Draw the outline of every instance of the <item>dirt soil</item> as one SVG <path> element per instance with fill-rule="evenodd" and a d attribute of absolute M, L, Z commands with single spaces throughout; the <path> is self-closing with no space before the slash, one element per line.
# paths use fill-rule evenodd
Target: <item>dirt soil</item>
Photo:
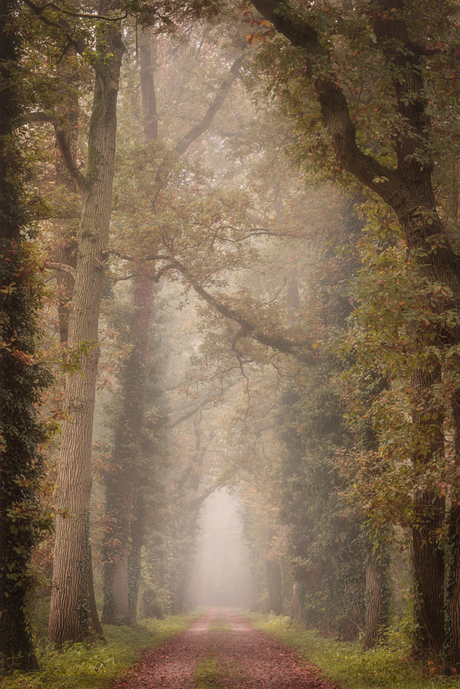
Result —
<path fill-rule="evenodd" d="M 267 635 L 252 628 L 247 620 L 230 609 L 214 609 L 193 622 L 188 630 L 165 642 L 155 649 L 145 652 L 139 665 L 123 679 L 112 683 L 110 689 L 194 689 L 198 686 L 214 689 L 221 687 L 232 689 L 337 689 L 338 685 L 323 677 L 318 669 L 303 662 L 294 651 L 284 647 Z M 213 677 L 199 684 L 194 678 L 196 667 L 213 666 Z M 228 630 L 209 630 L 210 623 L 216 618 L 230 626 Z"/>

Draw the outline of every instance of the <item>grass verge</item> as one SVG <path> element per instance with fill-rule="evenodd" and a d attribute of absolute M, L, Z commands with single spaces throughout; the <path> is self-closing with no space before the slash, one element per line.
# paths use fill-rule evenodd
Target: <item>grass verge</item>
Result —
<path fill-rule="evenodd" d="M 2 681 L 1 689 L 87 689 L 107 687 L 112 679 L 122 676 L 138 661 L 142 650 L 155 647 L 167 639 L 188 628 L 191 622 L 197 615 L 192 614 L 180 616 L 170 616 L 162 620 L 150 619 L 143 619 L 134 627 L 104 625 L 104 631 L 107 645 L 83 643 L 72 644 L 60 651 L 48 646 L 38 651 L 40 671 L 29 673 L 16 672 Z"/>
<path fill-rule="evenodd" d="M 208 657 L 200 661 L 195 668 L 194 679 L 197 689 L 222 689 L 222 685 L 219 680 L 219 677 L 221 670 L 218 665 L 216 660 L 211 654 Z"/>
<path fill-rule="evenodd" d="M 313 630 L 305 630 L 301 624 L 286 617 L 248 613 L 244 613 L 251 622 L 253 627 L 273 636 L 283 644 L 297 650 L 301 656 L 321 669 L 327 677 L 339 683 L 342 689 L 385 689 L 389 688 L 408 689 L 460 689 L 460 677 L 447 677 L 437 674 L 437 669 L 433 663 L 424 663 L 408 660 L 409 647 L 407 641 L 400 638 L 386 645 L 381 645 L 370 651 L 364 652 L 358 642 L 339 642 L 331 638 L 325 639 Z"/>

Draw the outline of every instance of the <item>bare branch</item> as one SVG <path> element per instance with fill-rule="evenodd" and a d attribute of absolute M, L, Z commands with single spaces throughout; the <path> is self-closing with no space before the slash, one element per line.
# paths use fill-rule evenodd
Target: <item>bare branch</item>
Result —
<path fill-rule="evenodd" d="M 45 267 L 60 271 L 69 273 L 73 278 L 75 280 L 76 276 L 76 272 L 75 268 L 69 265 L 60 263 L 52 262 L 47 262 L 46 264 L 45 262 Z"/>
<path fill-rule="evenodd" d="M 55 132 L 56 138 L 62 158 L 70 175 L 80 191 L 86 193 L 88 190 L 88 185 L 86 180 L 80 171 L 73 157 L 65 132 L 65 129 L 55 123 Z"/>
<path fill-rule="evenodd" d="M 179 425 L 191 417 L 198 412 L 209 403 L 217 398 L 211 396 L 207 396 L 196 406 L 191 410 L 190 410 L 184 414 L 171 424 L 172 429 L 173 428 Z"/>
<path fill-rule="evenodd" d="M 237 323 L 241 326 L 242 331 L 238 333 L 238 337 L 245 336 L 251 336 L 260 343 L 286 354 L 291 354 L 301 358 L 310 358 L 311 354 L 311 349 L 306 342 L 295 343 L 279 335 L 270 335 L 260 330 L 251 322 L 245 317 L 234 309 L 224 304 L 217 298 L 204 289 L 188 270 L 186 267 L 176 260 L 171 260 L 171 266 L 173 267 L 185 277 L 196 293 L 200 296 L 224 317 Z"/>
<path fill-rule="evenodd" d="M 221 108 L 230 89 L 238 74 L 243 62 L 243 52 L 235 61 L 230 68 L 228 76 L 222 83 L 216 93 L 213 100 L 201 122 L 194 126 L 176 146 L 174 151 L 179 155 L 184 154 L 192 143 L 209 128 L 216 114 Z"/>

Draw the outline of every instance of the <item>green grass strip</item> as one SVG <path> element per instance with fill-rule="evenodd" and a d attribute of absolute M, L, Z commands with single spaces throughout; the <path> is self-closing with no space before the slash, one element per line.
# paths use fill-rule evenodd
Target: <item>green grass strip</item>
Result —
<path fill-rule="evenodd" d="M 123 676 L 139 659 L 141 650 L 156 647 L 169 638 L 187 629 L 197 615 L 169 616 L 162 620 L 150 619 L 142 619 L 135 627 L 104 625 L 104 633 L 108 645 L 83 643 L 72 644 L 60 651 L 48 646 L 37 653 L 41 670 L 31 673 L 16 672 L 2 681 L 1 689 L 90 689 L 107 687 L 112 679 Z"/>
<path fill-rule="evenodd" d="M 194 674 L 194 679 L 197 689 L 223 689 L 223 685 L 219 682 L 219 677 L 221 670 L 218 665 L 216 660 L 213 655 L 209 654 L 208 657 L 200 661 L 197 665 Z"/>
<path fill-rule="evenodd" d="M 416 662 L 408 659 L 409 647 L 407 640 L 397 636 L 387 643 L 366 652 L 362 650 L 361 642 L 339 642 L 331 638 L 325 639 L 313 630 L 305 630 L 302 624 L 287 617 L 244 613 L 251 622 L 253 627 L 269 634 L 288 647 L 295 648 L 304 659 L 322 669 L 325 676 L 338 682 L 343 689 L 460 689 L 460 678 L 441 676 L 432 662 Z"/>

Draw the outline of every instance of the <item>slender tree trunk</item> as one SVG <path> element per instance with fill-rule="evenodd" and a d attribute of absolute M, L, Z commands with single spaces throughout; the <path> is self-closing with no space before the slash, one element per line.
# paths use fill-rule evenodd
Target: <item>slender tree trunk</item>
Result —
<path fill-rule="evenodd" d="M 281 615 L 283 611 L 282 592 L 282 578 L 281 567 L 279 563 L 268 560 L 266 562 L 267 583 L 269 596 L 269 610 L 273 612 L 277 615 Z"/>
<path fill-rule="evenodd" d="M 70 518 L 57 517 L 49 634 L 50 640 L 59 645 L 67 641 L 80 641 L 89 634 L 89 578 L 90 574 L 88 541 L 91 476 L 92 434 L 99 348 L 97 343 L 99 314 L 111 213 L 116 131 L 116 109 L 118 86 L 123 48 L 119 25 L 114 22 L 107 22 L 99 28 L 101 56 L 94 65 L 96 73 L 94 97 L 88 144 L 88 172 L 85 181 L 73 170 L 82 193 L 83 204 L 80 230 L 78 240 L 78 257 L 69 326 L 69 347 L 85 347 L 81 362 L 81 373 L 71 371 L 67 374 L 64 402 L 65 420 L 63 424 L 57 498 L 59 506 L 69 511 Z M 103 1 L 99 9 L 99 15 L 118 7 Z"/>
<path fill-rule="evenodd" d="M 54 222 L 54 228 L 56 244 L 55 249 L 55 260 L 58 265 L 69 266 L 75 270 L 77 265 L 77 256 L 78 246 L 76 238 L 78 231 L 78 224 L 77 220 L 66 222 L 58 220 Z M 58 296 L 58 310 L 60 343 L 63 347 L 67 347 L 70 309 L 74 285 L 74 276 L 69 272 L 62 269 L 56 269 L 56 277 Z M 78 99 L 75 95 L 66 105 L 67 122 L 62 131 L 62 135 L 73 158 L 75 157 L 78 133 L 78 118 L 79 108 Z M 57 145 L 55 169 L 56 173 L 56 182 L 58 189 L 63 188 L 70 195 L 76 195 L 78 191 L 76 182 L 70 173 Z M 68 83 L 69 79 L 64 68 L 61 78 Z"/>
<path fill-rule="evenodd" d="M 388 623 L 389 617 L 389 599 L 390 595 L 389 572 L 390 559 L 389 546 L 385 543 L 381 543 L 376 552 L 370 553 L 366 570 L 366 618 L 364 642 L 364 649 L 368 650 L 376 645 Z"/>

